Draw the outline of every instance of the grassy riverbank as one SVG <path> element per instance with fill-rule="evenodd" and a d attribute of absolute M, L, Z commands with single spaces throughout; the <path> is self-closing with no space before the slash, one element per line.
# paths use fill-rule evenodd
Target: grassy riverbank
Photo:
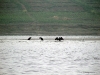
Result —
<path fill-rule="evenodd" d="M 99 5 L 100 1 L 96 0 L 95 1 L 83 0 L 85 1 L 79 0 L 37 0 L 39 1 L 33 0 L 2 0 L 4 1 L 0 1 L 0 35 L 100 35 L 100 16 L 99 11 L 100 13 Z"/>

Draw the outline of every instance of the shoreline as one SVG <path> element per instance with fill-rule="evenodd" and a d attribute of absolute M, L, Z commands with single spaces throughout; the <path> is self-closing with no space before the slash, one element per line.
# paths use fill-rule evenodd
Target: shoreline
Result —
<path fill-rule="evenodd" d="M 23 36 L 0 36 L 0 40 L 26 40 L 30 37 L 32 37 L 31 41 L 32 40 L 40 40 L 39 37 L 41 37 L 45 40 L 55 40 L 56 37 L 63 37 L 65 41 L 66 40 L 100 40 L 100 36 L 28 36 L 30 35 L 26 36 L 27 35 Z"/>

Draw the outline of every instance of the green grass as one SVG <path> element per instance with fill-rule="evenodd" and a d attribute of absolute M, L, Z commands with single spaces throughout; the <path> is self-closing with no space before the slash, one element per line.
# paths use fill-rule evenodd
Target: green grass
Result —
<path fill-rule="evenodd" d="M 15 9 L 11 7 L 11 9 L 12 9 L 14 10 L 9 10 L 6 8 L 7 6 L 3 8 L 5 9 L 1 10 L 0 11 L 1 11 L 0 16 L 0 22 L 1 24 L 4 23 L 2 24 L 6 23 L 4 24 L 13 23 L 21 23 L 19 22 L 25 23 L 29 22 L 44 23 L 69 23 L 67 24 L 72 23 L 88 23 L 92 22 L 91 19 L 98 19 L 99 21 L 100 17 L 100 16 L 91 14 L 89 13 L 93 13 L 97 14 L 98 12 L 96 11 L 86 3 L 89 0 L 83 0 L 85 1 L 79 0 L 75 0 L 69 1 L 71 0 L 67 1 L 71 3 L 70 4 L 69 6 L 71 6 L 75 7 L 71 4 L 73 4 L 73 2 L 77 3 L 78 6 L 82 6 L 85 10 L 86 11 L 76 11 L 78 12 L 71 11 L 67 12 L 69 11 L 65 12 L 67 11 L 53 11 L 55 12 L 51 11 L 39 11 L 37 12 L 33 10 L 32 9 L 31 5 L 27 2 L 27 0 L 26 1 L 22 0 L 17 0 L 19 1 L 15 0 L 14 1 L 12 0 L 6 0 L 2 1 L 0 0 L 0 2 L 5 3 L 5 2 L 8 3 L 13 3 L 15 5 Z M 52 2 L 56 2 L 57 3 L 57 0 L 51 2 L 48 0 L 44 0 L 40 2 L 43 2 L 41 3 L 46 2 L 52 4 L 53 4 L 54 7 L 54 3 Z M 25 10 L 21 7 L 23 6 L 19 4 L 18 1 L 23 4 L 26 8 L 28 10 Z M 87 21 L 85 20 L 83 19 L 87 19 Z M 30 15 L 30 16 L 28 15 L 29 13 Z M 98 21 L 96 20 L 95 20 L 96 22 Z M 34 6 L 33 8 L 35 8 Z M 60 0 L 58 1 L 59 2 Z"/>
<path fill-rule="evenodd" d="M 100 8 L 99 5 L 100 5 L 100 0 L 71 0 L 76 3 L 79 4 L 81 6 L 88 12 L 94 15 L 99 15 L 100 18 Z M 95 4 L 97 8 L 95 8 Z M 92 3 L 92 6 L 91 6 L 91 3 Z M 94 4 L 94 5 L 93 5 Z M 99 8 L 99 9 L 98 9 Z"/>
<path fill-rule="evenodd" d="M 90 0 L 65 0 L 67 1 L 61 0 L 38 0 L 40 1 L 35 0 L 31 0 L 33 2 L 28 2 L 29 0 L 0 0 L 0 4 L 3 4 L 1 5 L 0 6 L 0 35 L 7 34 L 23 34 L 28 35 L 26 34 L 39 35 L 37 34 L 46 35 L 62 35 L 60 34 L 67 35 L 77 35 L 75 34 L 82 35 L 80 34 L 85 35 L 100 35 L 100 13 L 99 15 L 100 10 L 97 10 L 99 6 L 96 7 L 95 4 L 96 3 L 100 3 L 100 1 L 98 0 Z M 35 1 L 35 6 L 31 6 L 34 4 Z M 93 3 L 91 7 L 91 1 Z M 40 4 L 41 4 L 41 6 L 37 6 Z M 75 7 L 76 7 L 76 9 L 72 9 Z M 43 3 L 45 2 L 46 4 Z M 63 10 L 66 9 L 68 10 Z M 60 6 L 60 10 L 59 8 Z M 77 10 L 78 9 L 80 10 Z"/>
<path fill-rule="evenodd" d="M 89 23 L 93 23 L 93 19 L 94 20 L 97 22 L 99 22 L 98 18 L 97 17 L 97 21 L 94 16 L 86 12 L 75 12 L 77 13 L 69 12 L 39 12 L 35 13 L 37 12 L 33 12 L 29 14 L 33 15 L 31 16 L 35 18 L 35 21 L 42 23 L 68 23 L 66 24 L 74 23 L 72 24 L 77 23 L 82 23 L 86 24 Z M 62 13 L 63 13 L 63 14 L 62 15 Z"/>
<path fill-rule="evenodd" d="M 0 23 L 2 24 L 3 23 L 7 24 L 11 23 L 15 23 L 26 22 L 24 23 L 33 21 L 26 13 L 22 12 L 18 12 L 16 13 L 4 13 L 0 14 Z"/>
<path fill-rule="evenodd" d="M 8 14 L 4 13 L 0 14 L 0 21 L 1 25 L 3 22 L 3 24 L 14 23 L 22 23 L 20 22 L 25 23 L 33 22 L 38 23 L 69 23 L 67 24 L 72 23 L 84 23 L 84 24 L 88 22 L 90 23 L 94 22 L 90 20 L 94 19 L 97 23 L 98 19 L 98 18 L 94 18 L 96 17 L 86 12 L 75 12 L 77 13 L 69 12 L 30 12 L 32 18 L 34 18 L 34 20 L 30 18 L 27 14 L 27 13 L 20 11 L 22 12 L 12 13 L 6 13 Z M 97 21 L 95 20 L 97 19 Z M 88 20 L 85 20 L 86 19 Z"/>

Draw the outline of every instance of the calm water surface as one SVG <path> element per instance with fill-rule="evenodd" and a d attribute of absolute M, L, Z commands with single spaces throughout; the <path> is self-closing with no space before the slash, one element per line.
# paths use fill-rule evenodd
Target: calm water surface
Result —
<path fill-rule="evenodd" d="M 15 40 L 0 40 L 0 75 L 100 75 L 100 40 L 96 41 L 95 40 L 87 41 L 76 41 L 68 40 L 61 42 L 50 41 L 46 41 L 40 42 L 42 41 L 37 41 Z"/>

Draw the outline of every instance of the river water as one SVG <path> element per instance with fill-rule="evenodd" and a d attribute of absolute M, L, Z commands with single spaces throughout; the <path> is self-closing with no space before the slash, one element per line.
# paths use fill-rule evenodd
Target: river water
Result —
<path fill-rule="evenodd" d="M 40 41 L 38 40 L 29 40 L 31 41 L 25 40 L 0 40 L 0 75 L 100 75 L 100 40 L 67 40 L 60 42 L 56 42 L 53 40 Z"/>

